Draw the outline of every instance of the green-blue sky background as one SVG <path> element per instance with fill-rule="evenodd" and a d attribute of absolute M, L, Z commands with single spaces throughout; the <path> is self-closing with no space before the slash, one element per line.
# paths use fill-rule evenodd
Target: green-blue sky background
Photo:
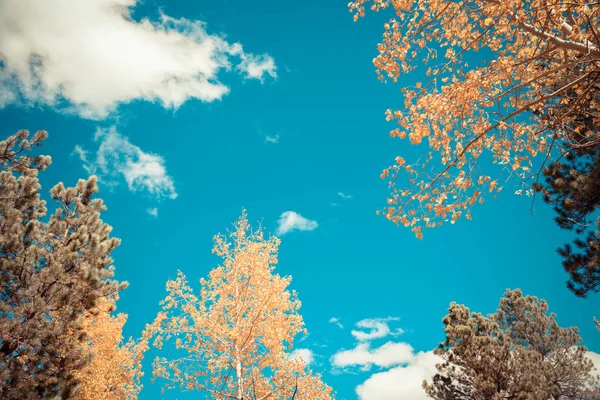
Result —
<path fill-rule="evenodd" d="M 87 173 L 74 149 L 78 145 L 92 155 L 98 150 L 95 131 L 112 127 L 145 152 L 161 156 L 178 195 L 176 199 L 158 198 L 143 190 L 132 192 L 121 175 L 102 179 L 100 194 L 109 208 L 104 217 L 124 243 L 114 252 L 117 277 L 131 284 L 122 294 L 118 310 L 130 314 L 125 335 L 137 335 L 156 313 L 167 281 L 180 268 L 194 284 L 219 262 L 211 253 L 212 236 L 229 228 L 245 206 L 252 224 L 261 221 L 267 231 L 276 232 L 279 215 L 291 210 L 319 224 L 311 231 L 292 231 L 282 236 L 278 273 L 293 276 L 293 286 L 303 304 L 301 311 L 310 335 L 297 346 L 314 352 L 313 366 L 338 393 L 340 399 L 356 399 L 355 388 L 375 373 L 391 369 L 375 366 L 342 370 L 333 366 L 330 358 L 342 349 L 353 349 L 357 343 L 350 330 L 362 319 L 397 317 L 399 321 L 387 321 L 392 330 L 402 327 L 404 334 L 372 340 L 371 349 L 387 342 L 407 343 L 417 351 L 431 351 L 443 337 L 441 320 L 451 300 L 466 304 L 475 311 L 493 312 L 506 287 L 547 299 L 562 325 L 579 325 L 586 346 L 600 352 L 600 341 L 591 318 L 598 313 L 598 295 L 579 300 L 565 288 L 566 277 L 555 249 L 570 238 L 555 226 L 551 209 L 538 200 L 534 216 L 529 212 L 531 199 L 514 196 L 509 186 L 496 200 L 473 209 L 473 219 L 426 232 L 423 242 L 374 213 L 383 206 L 388 189 L 378 174 L 400 154 L 409 160 L 426 150 L 388 137 L 393 126 L 384 120 L 384 110 L 401 106 L 400 87 L 415 80 L 423 70 L 409 76 L 396 85 L 378 83 L 372 64 L 384 20 L 392 14 L 375 15 L 354 24 L 344 1 L 310 0 L 300 2 L 225 0 L 192 2 L 181 0 L 147 0 L 136 6 L 132 18 L 157 20 L 160 10 L 170 17 L 204 21 L 209 34 L 225 34 L 228 41 L 242 43 L 246 52 L 271 55 L 277 67 L 277 78 L 247 79 L 234 71 L 219 74 L 221 82 L 230 87 L 230 93 L 211 103 L 190 99 L 175 110 L 141 99 L 123 105 L 106 117 L 95 120 L 56 110 L 42 103 L 7 102 L 0 111 L 2 138 L 20 129 L 46 129 L 50 135 L 41 152 L 53 157 L 53 164 L 41 177 L 44 193 L 59 180 L 70 186 Z M 160 385 L 146 382 L 140 399 L 203 399 L 196 394 L 160 393 Z M 158 217 L 147 214 L 147 209 L 157 207 Z M 64 52 L 65 62 L 78 55 Z M 328 321 L 335 316 L 344 328 Z M 363 399 L 388 399 L 382 394 Z M 278 137 L 277 144 L 265 140 Z M 2 68 L 11 65 L 3 58 Z M 343 199 L 337 192 L 352 196 Z"/>

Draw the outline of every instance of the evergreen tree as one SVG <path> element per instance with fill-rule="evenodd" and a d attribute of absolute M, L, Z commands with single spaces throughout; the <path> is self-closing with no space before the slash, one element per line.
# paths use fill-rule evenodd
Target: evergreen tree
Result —
<path fill-rule="evenodd" d="M 85 340 L 80 321 L 85 311 L 93 309 L 100 298 L 114 295 L 127 284 L 112 281 L 113 271 L 111 253 L 120 241 L 110 237 L 111 227 L 100 220 L 100 212 L 106 209 L 101 200 L 92 197 L 98 190 L 96 177 L 80 180 L 74 188 L 65 188 L 61 182 L 51 190 L 51 196 L 58 206 L 55 212 L 45 221 L 47 210 L 45 201 L 41 200 L 38 173 L 50 166 L 51 160 L 48 156 L 30 157 L 27 152 L 48 137 L 46 131 L 39 131 L 29 140 L 28 131 L 21 131 L 0 142 L 0 378 L 0 399 L 36 399 L 57 398 L 66 399 L 75 397 L 78 389 L 78 380 L 73 373 L 89 363 L 89 357 L 85 357 L 82 346 Z M 72 334 L 77 340 L 64 341 L 66 334 Z"/>
<path fill-rule="evenodd" d="M 454 303 L 450 304 L 449 313 L 443 320 L 446 339 L 434 352 L 444 359 L 437 367 L 438 371 L 430 383 L 424 382 L 424 388 L 430 397 L 439 400 L 491 400 L 506 399 L 533 400 L 600 399 L 598 380 L 593 374 L 593 363 L 586 356 L 586 348 L 579 345 L 581 340 L 576 327 L 561 328 L 555 320 L 555 314 L 548 313 L 548 303 L 535 297 L 522 295 L 521 290 L 507 290 L 496 313 L 486 317 L 479 313 L 473 313 L 465 306 Z"/>
<path fill-rule="evenodd" d="M 558 129 L 569 134 L 568 144 L 562 149 L 563 157 L 544 168 L 545 184 L 535 184 L 535 189 L 543 194 L 545 201 L 553 205 L 557 214 L 556 221 L 561 228 L 572 231 L 577 235 L 573 244 L 567 244 L 558 250 L 563 259 L 563 266 L 570 275 L 569 288 L 578 296 L 585 296 L 588 292 L 600 290 L 600 217 L 598 213 L 600 206 L 600 136 L 599 121 L 595 106 L 600 103 L 600 85 L 595 83 L 594 90 L 581 94 L 572 91 L 566 94 L 562 102 L 556 106 L 547 108 L 541 113 L 554 129 Z M 562 118 L 564 114 L 569 112 L 575 107 L 579 110 L 575 119 Z"/>

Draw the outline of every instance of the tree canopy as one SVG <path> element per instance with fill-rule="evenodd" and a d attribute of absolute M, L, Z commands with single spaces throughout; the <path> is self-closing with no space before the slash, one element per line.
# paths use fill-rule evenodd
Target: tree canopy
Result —
<path fill-rule="evenodd" d="M 376 11 L 391 7 L 397 15 L 388 22 L 374 62 L 380 80 L 395 80 L 419 67 L 426 68 L 426 80 L 404 88 L 404 108 L 386 111 L 387 119 L 400 125 L 391 132 L 392 137 L 407 138 L 413 144 L 420 144 L 425 140 L 429 149 L 420 160 L 407 160 L 399 156 L 394 164 L 383 171 L 382 178 L 389 179 L 391 193 L 382 214 L 392 221 L 410 228 L 421 238 L 425 227 L 433 228 L 447 221 L 452 223 L 462 217 L 470 218 L 471 206 L 484 201 L 484 194 L 500 192 L 508 178 L 518 178 L 517 194 L 532 194 L 533 184 L 539 175 L 535 173 L 533 159 L 540 155 L 543 163 L 572 146 L 598 143 L 597 133 L 576 129 L 572 123 L 583 116 L 592 118 L 597 125 L 599 104 L 592 98 L 597 91 L 600 71 L 599 7 L 591 1 L 533 0 L 507 1 L 485 0 L 358 0 L 348 4 L 356 19 L 364 16 L 366 6 Z M 482 160 L 503 166 L 492 176 L 481 168 Z M 489 62 L 477 62 L 475 52 L 483 53 Z"/>
<path fill-rule="evenodd" d="M 529 399 L 533 400 L 562 399 L 600 399 L 599 381 L 591 360 L 586 357 L 586 347 L 580 346 L 581 338 L 576 327 L 563 328 L 559 326 L 545 301 L 532 296 L 525 296 L 518 290 L 507 290 L 499 305 L 497 313 L 487 316 L 472 312 L 465 306 L 454 303 L 450 305 L 448 314 L 443 320 L 446 339 L 435 352 L 443 358 L 443 362 L 437 366 L 438 372 L 430 382 L 424 382 L 424 388 L 431 398 L 443 400 Z"/>
<path fill-rule="evenodd" d="M 217 235 L 214 239 L 213 253 L 222 258 L 224 263 L 211 271 L 208 279 L 201 279 L 199 295 L 195 294 L 183 273 L 179 272 L 176 279 L 167 282 L 167 296 L 161 303 L 163 309 L 152 324 L 147 326 L 145 338 L 155 337 L 153 343 L 160 350 L 166 345 L 179 351 L 179 356 L 171 358 L 157 357 L 154 362 L 154 376 L 166 381 L 165 389 L 180 387 L 185 390 L 198 390 L 207 392 L 215 399 L 257 400 L 266 399 L 327 400 L 332 398 L 331 388 L 324 384 L 318 374 L 314 374 L 302 359 L 290 357 L 295 335 L 304 331 L 302 317 L 298 312 L 300 304 L 295 292 L 287 289 L 291 281 L 290 277 L 282 277 L 274 273 L 280 241 L 275 237 L 265 238 L 262 229 L 252 231 L 244 211 L 229 235 Z"/>
<path fill-rule="evenodd" d="M 46 131 L 39 131 L 30 139 L 27 131 L 21 131 L 0 143 L 0 323 L 0 398 L 5 399 L 71 398 L 76 395 L 80 383 L 74 373 L 89 362 L 82 348 L 85 339 L 79 319 L 85 312 L 93 309 L 101 298 L 114 295 L 127 284 L 114 281 L 111 253 L 119 244 L 119 240 L 110 236 L 112 228 L 100 220 L 100 214 L 105 208 L 102 200 L 92 197 L 98 190 L 96 177 L 80 180 L 74 188 L 65 188 L 62 182 L 53 187 L 50 193 L 58 207 L 46 222 L 46 201 L 41 200 L 38 173 L 50 165 L 51 159 L 47 156 L 30 157 L 26 152 L 47 138 Z M 64 341 L 68 333 L 77 340 Z"/>
<path fill-rule="evenodd" d="M 131 338 L 124 342 L 122 330 L 127 320 L 127 314 L 111 315 L 115 308 L 116 298 L 101 298 L 94 309 L 86 312 L 81 318 L 81 327 L 86 336 L 83 346 L 85 355 L 90 357 L 90 363 L 74 372 L 75 377 L 81 382 L 80 389 L 77 394 L 77 398 L 81 400 L 98 400 L 102 399 L 127 400 L 136 400 L 142 388 L 140 381 L 143 375 L 141 361 L 147 348 L 146 340 L 135 341 Z M 71 334 L 66 340 L 73 339 Z"/>

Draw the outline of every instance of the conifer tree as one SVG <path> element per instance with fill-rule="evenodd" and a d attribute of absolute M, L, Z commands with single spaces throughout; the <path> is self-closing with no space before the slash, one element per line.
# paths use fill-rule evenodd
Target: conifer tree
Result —
<path fill-rule="evenodd" d="M 515 399 L 533 400 L 600 399 L 598 379 L 591 360 L 586 357 L 586 348 L 580 345 L 581 338 L 576 327 L 561 328 L 555 320 L 555 314 L 548 313 L 548 303 L 535 297 L 525 296 L 518 290 L 507 290 L 496 313 L 486 317 L 479 313 L 473 313 L 465 306 L 454 303 L 450 304 L 449 313 L 443 320 L 446 339 L 434 352 L 444 360 L 437 366 L 438 372 L 429 383 L 425 381 L 423 385 L 429 397 L 439 400 L 482 400 Z"/>
<path fill-rule="evenodd" d="M 545 201 L 553 205 L 557 214 L 556 221 L 559 227 L 573 232 L 577 236 L 572 244 L 567 244 L 558 250 L 563 259 L 563 266 L 570 275 L 568 286 L 577 296 L 586 296 L 588 292 L 600 290 L 600 216 L 598 212 L 600 208 L 600 120 L 594 108 L 596 104 L 600 104 L 600 86 L 583 98 L 576 93 L 571 91 L 566 94 L 561 104 L 545 109 L 541 114 L 549 123 L 561 130 L 570 132 L 572 139 L 559 160 L 553 162 L 544 169 L 545 182 L 536 184 L 535 189 L 542 193 Z M 564 113 L 576 106 L 579 110 L 576 118 L 563 118 Z"/>
<path fill-rule="evenodd" d="M 165 389 L 177 388 L 204 391 L 214 399 L 249 400 L 271 399 L 328 400 L 332 398 L 331 389 L 299 358 L 290 358 L 294 337 L 303 330 L 303 321 L 298 311 L 300 304 L 295 293 L 286 289 L 292 279 L 274 274 L 274 267 L 277 263 L 278 239 L 274 237 L 266 239 L 260 229 L 252 233 L 245 210 L 229 235 L 216 235 L 214 241 L 213 253 L 223 258 L 223 264 L 209 272 L 209 278 L 200 280 L 201 290 L 196 295 L 183 274 L 179 272 L 177 278 L 167 282 L 167 297 L 161 302 L 162 310 L 145 332 L 145 338 L 154 337 L 154 346 L 161 350 L 165 344 L 174 354 L 171 358 L 157 357 L 154 362 L 154 376 L 166 382 Z"/>
<path fill-rule="evenodd" d="M 92 197 L 98 190 L 96 177 L 80 180 L 74 188 L 65 188 L 61 182 L 52 188 L 51 196 L 58 208 L 46 219 L 46 202 L 40 198 L 38 174 L 50 165 L 51 159 L 47 156 L 30 157 L 27 152 L 48 137 L 46 131 L 39 131 L 30 139 L 27 131 L 21 131 L 0 142 L 0 380 L 0 398 L 10 400 L 59 398 L 66 399 L 76 397 L 79 382 L 74 373 L 89 362 L 83 351 L 82 344 L 85 340 L 80 321 L 84 312 L 95 307 L 99 298 L 115 295 L 125 284 L 114 281 L 111 252 L 119 243 L 118 239 L 110 237 L 111 227 L 100 220 L 100 212 L 106 208 L 101 200 Z M 77 340 L 64 341 L 66 334 L 72 334 Z"/>

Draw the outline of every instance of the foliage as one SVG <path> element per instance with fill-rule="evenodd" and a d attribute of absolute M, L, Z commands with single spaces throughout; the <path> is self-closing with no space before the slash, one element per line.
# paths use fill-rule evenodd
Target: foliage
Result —
<path fill-rule="evenodd" d="M 578 98 L 575 93 L 568 92 L 563 105 L 545 110 L 543 116 L 553 124 L 559 124 L 565 130 L 570 130 L 574 136 L 580 133 L 578 140 L 571 143 L 569 151 L 564 153 L 562 158 L 552 163 L 544 170 L 545 185 L 535 184 L 535 189 L 543 194 L 545 201 L 553 205 L 557 214 L 556 221 L 561 228 L 573 231 L 578 235 L 573 244 L 568 244 L 558 250 L 563 258 L 563 264 L 571 278 L 567 285 L 577 296 L 585 296 L 588 292 L 600 290 L 600 217 L 597 212 L 600 207 L 600 131 L 597 118 L 593 114 L 593 104 L 600 104 L 600 91 L 596 90 L 592 93 L 591 97 L 584 101 Z M 563 121 L 561 117 L 561 109 L 570 108 L 575 101 L 579 101 L 580 112 L 576 119 Z"/>
<path fill-rule="evenodd" d="M 538 155 L 552 157 L 552 147 L 596 139 L 564 127 L 584 113 L 598 120 L 599 103 L 590 100 L 598 85 L 600 70 L 599 8 L 597 3 L 586 0 L 527 0 L 509 1 L 487 0 L 357 0 L 348 4 L 356 19 L 364 14 L 367 3 L 376 11 L 392 6 L 397 16 L 385 24 L 385 32 L 374 62 L 380 79 L 396 81 L 403 74 L 411 72 L 421 63 L 426 65 L 427 80 L 405 89 L 404 110 L 387 110 L 387 119 L 396 121 L 399 127 L 391 132 L 392 137 L 408 138 L 413 145 L 427 139 L 430 152 L 424 159 L 411 162 L 397 156 L 396 164 L 383 171 L 382 178 L 389 179 L 391 193 L 383 212 L 390 221 L 409 227 L 421 238 L 424 227 L 432 228 L 448 221 L 453 223 L 462 216 L 469 218 L 472 205 L 484 202 L 484 193 L 496 193 L 502 189 L 501 179 L 513 177 L 520 179 L 522 187 L 516 193 L 531 194 L 532 160 Z M 486 175 L 479 167 L 480 161 L 486 159 L 503 166 L 497 176 Z M 552 119 L 543 118 L 543 110 L 549 107 L 559 111 L 562 124 L 551 124 Z M 483 53 L 490 62 L 474 67 L 469 66 L 468 59 L 477 57 L 476 52 Z M 396 180 L 406 176 L 407 184 L 399 187 Z M 445 47 L 444 61 L 436 63 Z M 588 104 L 588 110 L 581 107 L 581 102 Z M 558 107 L 566 102 L 570 107 Z M 575 96 L 572 102 L 567 93 Z"/>
<path fill-rule="evenodd" d="M 147 348 L 147 343 L 143 340 L 139 343 L 134 341 L 130 338 L 127 342 L 123 342 L 122 330 L 128 315 L 121 313 L 115 316 L 111 314 L 115 307 L 115 299 L 108 299 L 102 298 L 94 309 L 86 312 L 82 318 L 82 330 L 86 335 L 84 347 L 84 354 L 89 355 L 91 362 L 80 370 L 76 370 L 74 376 L 81 381 L 81 388 L 77 395 L 79 400 L 135 400 L 142 388 L 140 380 L 143 375 L 141 368 L 141 362 L 144 352 Z"/>
<path fill-rule="evenodd" d="M 430 397 L 440 400 L 526 399 L 531 400 L 564 399 L 600 399 L 598 379 L 592 375 L 593 364 L 586 356 L 586 349 L 578 344 L 582 341 L 575 327 L 561 328 L 556 321 L 554 314 L 548 314 L 548 306 L 546 302 L 531 296 L 525 296 L 518 290 L 507 290 L 496 313 L 486 317 L 478 313 L 471 313 L 467 307 L 454 303 L 450 304 L 449 313 L 443 320 L 445 327 L 446 339 L 435 352 L 443 358 L 443 362 L 437 366 L 438 372 L 433 378 L 431 383 L 424 382 L 424 387 Z"/>
<path fill-rule="evenodd" d="M 182 272 L 176 278 L 167 282 L 168 295 L 161 303 L 163 310 L 146 330 L 145 337 L 155 337 L 154 344 L 160 350 L 165 342 L 183 352 L 180 357 L 169 359 L 157 357 L 154 363 L 154 376 L 167 380 L 166 388 L 180 387 L 186 390 L 199 390 L 208 392 L 216 399 L 294 399 L 298 400 L 331 399 L 331 389 L 299 359 L 289 359 L 295 335 L 303 331 L 303 321 L 298 311 L 300 304 L 295 293 L 287 291 L 291 279 L 273 273 L 280 241 L 276 237 L 265 238 L 261 229 L 252 233 L 245 211 L 228 236 L 215 235 L 213 253 L 223 258 L 223 264 L 210 272 L 208 280 L 202 279 L 199 296 L 194 293 Z"/>
<path fill-rule="evenodd" d="M 110 237 L 111 227 L 101 221 L 99 213 L 106 209 L 101 200 L 91 198 L 98 190 L 96 177 L 79 181 L 75 187 L 66 189 L 61 182 L 51 190 L 52 199 L 58 203 L 58 207 L 45 223 L 42 219 L 46 216 L 46 202 L 40 199 L 38 173 L 50 165 L 51 159 L 47 156 L 30 157 L 25 153 L 48 137 L 46 132 L 38 131 L 30 141 L 25 130 L 0 142 L 0 379 L 4 383 L 0 387 L 0 399 L 72 398 L 77 390 L 77 379 L 73 372 L 90 362 L 82 351 L 81 344 L 84 339 L 79 319 L 84 312 L 95 307 L 98 298 L 113 295 L 126 285 L 110 279 L 113 275 L 111 253 L 120 241 Z M 69 333 L 79 340 L 67 341 L 62 340 Z"/>

